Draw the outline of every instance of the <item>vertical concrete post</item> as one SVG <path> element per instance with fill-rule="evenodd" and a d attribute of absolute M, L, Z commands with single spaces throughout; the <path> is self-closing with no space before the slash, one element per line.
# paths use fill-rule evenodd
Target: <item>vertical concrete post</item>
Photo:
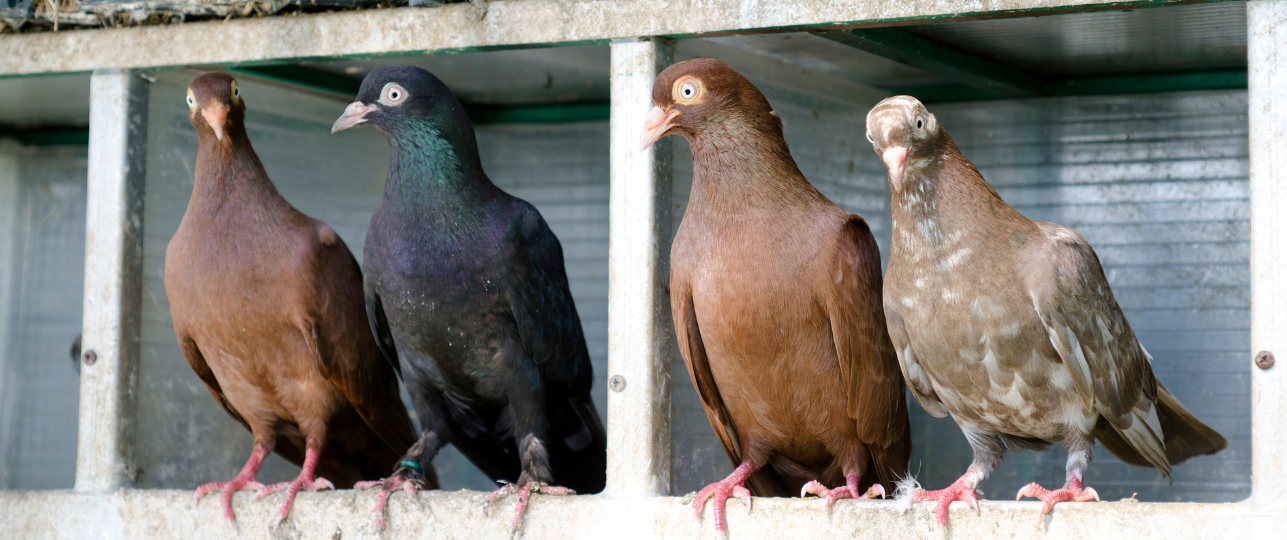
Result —
<path fill-rule="evenodd" d="M 1287 500 L 1287 422 L 1287 263 L 1287 154 L 1282 149 L 1287 143 L 1287 0 L 1255 0 L 1247 3 L 1249 134 L 1250 166 L 1250 202 L 1251 354 L 1248 367 L 1252 372 L 1252 497 L 1259 502 Z M 1263 350 L 1277 357 L 1275 366 L 1263 370 L 1253 360 Z"/>
<path fill-rule="evenodd" d="M 673 338 L 668 296 L 671 189 L 671 142 L 667 138 L 640 152 L 639 142 L 646 115 L 652 106 L 651 94 L 654 77 L 672 61 L 672 46 L 666 41 L 631 40 L 611 44 L 611 148 L 609 290 L 609 359 L 607 492 L 615 496 L 632 497 L 666 495 L 670 484 L 670 354 Z"/>
<path fill-rule="evenodd" d="M 148 83 L 128 70 L 95 71 L 91 80 L 91 96 L 86 249 L 78 452 L 75 489 L 82 492 L 105 491 L 130 486 L 135 478 L 134 432 L 140 332 L 143 224 Z"/>

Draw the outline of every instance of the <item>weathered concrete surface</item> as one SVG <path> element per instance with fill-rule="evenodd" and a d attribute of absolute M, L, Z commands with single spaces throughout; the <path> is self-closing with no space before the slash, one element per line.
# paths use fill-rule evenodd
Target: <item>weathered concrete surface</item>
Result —
<path fill-rule="evenodd" d="M 277 528 L 270 526 L 281 499 L 280 493 L 252 503 L 249 492 L 237 495 L 234 504 L 241 530 L 235 531 L 221 518 L 216 497 L 208 497 L 194 507 L 190 491 L 156 490 L 126 490 L 107 495 L 76 494 L 68 491 L 34 492 L 6 492 L 0 495 L 0 528 L 9 538 L 297 538 L 302 539 L 505 538 L 514 500 L 505 499 L 487 513 L 482 492 L 424 492 L 418 505 L 399 492 L 389 503 L 389 530 L 378 536 L 369 517 L 375 498 L 370 492 L 299 493 L 289 519 Z M 1287 509 L 1237 504 L 1139 503 L 1128 502 L 1060 504 L 1046 519 L 1037 519 L 1038 503 L 984 502 L 978 514 L 955 502 L 950 515 L 951 539 L 1112 538 L 1206 539 L 1213 538 L 1274 538 L 1287 528 Z M 924 503 L 906 513 L 899 513 L 892 502 L 841 501 L 826 515 L 818 498 L 802 499 L 754 499 L 754 511 L 748 515 L 739 501 L 729 501 L 730 538 L 814 539 L 871 536 L 938 539 L 932 504 Z M 614 499 L 600 496 L 534 497 L 520 535 L 531 538 L 715 538 L 709 508 L 700 523 L 694 519 L 687 498 Z"/>
<path fill-rule="evenodd" d="M 468 2 L 430 9 L 414 8 L 382 9 L 159 26 L 0 35 L 0 76 L 42 73 L 81 72 L 109 68 L 143 68 L 188 65 L 224 64 L 286 59 L 436 52 L 509 47 L 526 44 L 554 44 L 603 41 L 625 37 L 696 35 L 745 30 L 793 28 L 838 24 L 870 24 L 975 18 L 985 15 L 1014 16 L 1094 9 L 1165 5 L 1172 2 L 1149 0 L 673 0 L 499 0 L 488 2 L 485 18 Z"/>

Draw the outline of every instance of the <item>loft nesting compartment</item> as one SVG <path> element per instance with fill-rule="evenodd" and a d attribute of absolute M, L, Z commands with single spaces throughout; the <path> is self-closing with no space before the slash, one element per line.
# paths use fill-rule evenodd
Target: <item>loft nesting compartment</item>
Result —
<path fill-rule="evenodd" d="M 950 3 L 715 1 L 698 7 L 626 0 L 490 1 L 484 16 L 471 4 L 326 13 L 163 26 L 0 35 L 0 138 L 1 189 L 17 190 L 13 208 L 44 216 L 60 200 L 56 221 L 1 219 L 0 314 L 0 422 L 6 469 L 41 476 L 4 487 L 61 491 L 4 491 L 6 529 L 73 538 L 87 527 L 120 536 L 228 534 L 211 500 L 192 507 L 189 488 L 234 474 L 250 447 L 249 434 L 215 405 L 177 353 L 161 282 L 163 252 L 190 196 L 195 136 L 186 118 L 183 88 L 201 69 L 228 69 L 243 86 L 250 137 L 278 188 L 299 209 L 333 225 L 359 257 L 368 219 L 381 194 L 387 147 L 375 130 L 326 133 L 366 72 L 379 65 L 411 63 L 433 71 L 458 95 L 475 121 L 484 167 L 495 183 L 538 207 L 560 239 L 596 371 L 595 398 L 610 431 L 608 492 L 595 497 L 536 498 L 523 530 L 534 537 L 672 537 L 710 533 L 710 516 L 696 523 L 681 496 L 726 475 L 732 467 L 713 435 L 669 336 L 664 267 L 669 236 L 682 217 L 692 171 L 685 142 L 641 155 L 637 141 L 656 64 L 704 56 L 723 59 L 760 87 L 783 120 L 787 140 L 803 172 L 824 194 L 868 220 L 886 257 L 889 243 L 889 195 L 883 166 L 864 139 L 864 114 L 883 97 L 904 92 L 921 98 L 1005 200 L 1029 217 L 1072 225 L 1095 245 L 1118 299 L 1168 388 L 1231 441 L 1228 450 L 1178 466 L 1171 486 L 1154 470 L 1126 466 L 1098 447 L 1087 479 L 1107 501 L 1143 501 L 1061 505 L 1039 524 L 1034 503 L 985 502 L 981 515 L 953 506 L 953 538 L 1042 534 L 1058 537 L 1106 532 L 1193 538 L 1209 530 L 1276 531 L 1287 525 L 1286 486 L 1271 438 L 1283 432 L 1274 370 L 1254 369 L 1250 357 L 1287 337 L 1263 321 L 1284 320 L 1287 276 L 1272 268 L 1286 221 L 1251 208 L 1287 194 L 1257 187 L 1256 160 L 1271 164 L 1248 116 L 1258 99 L 1256 52 L 1283 38 L 1247 39 L 1259 13 L 1287 13 L 1285 2 L 992 2 L 986 10 Z M 817 501 L 758 499 L 749 517 L 731 507 L 731 535 L 798 538 L 895 530 L 916 536 L 936 536 L 929 504 L 900 515 L 889 503 L 842 503 L 826 515 Z M 386 537 L 504 536 L 506 518 L 481 511 L 481 493 L 488 482 L 450 448 L 436 459 L 446 492 L 426 495 L 419 506 L 396 496 Z M 367 536 L 373 496 L 344 492 L 301 495 L 283 529 L 270 529 L 272 504 L 235 500 L 243 535 Z M 913 400 L 914 472 L 928 488 L 948 484 L 966 467 L 971 452 L 953 421 L 931 418 Z M 81 278 L 84 288 L 86 346 L 138 378 L 83 365 L 75 491 L 66 465 L 46 478 L 78 435 L 65 401 L 78 388 L 65 351 L 81 320 Z M 1063 451 L 1046 454 L 1011 454 L 982 487 L 985 498 L 1004 500 L 1026 482 L 1059 483 Z M 141 178 L 94 160 L 95 146 L 143 152 Z M 89 124 L 110 114 L 86 105 L 146 113 L 142 129 Z M 293 476 L 292 466 L 276 457 L 260 479 Z M 136 217 L 141 225 L 136 262 L 128 254 Z M 136 427 L 118 425 L 112 406 L 131 412 Z M 630 381 L 621 394 L 606 390 L 612 374 Z M 1281 126 L 1287 119 L 1266 111 L 1258 121 Z M 117 308 L 137 294 L 137 315 Z M 1268 16 L 1261 36 L 1277 36 Z M 92 339 L 120 335 L 122 346 Z M 129 79 L 126 98 L 111 92 Z M 97 197 L 93 182 L 114 190 Z"/>

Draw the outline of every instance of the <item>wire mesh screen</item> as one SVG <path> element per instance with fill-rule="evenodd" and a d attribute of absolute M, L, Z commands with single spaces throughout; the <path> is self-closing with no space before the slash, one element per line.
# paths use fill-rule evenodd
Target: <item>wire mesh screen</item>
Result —
<path fill-rule="evenodd" d="M 49 489 L 73 487 L 78 435 L 79 384 L 78 365 L 71 359 L 70 348 L 81 329 L 85 229 L 87 148 L 83 146 L 23 147 L 0 140 L 0 489 Z"/>

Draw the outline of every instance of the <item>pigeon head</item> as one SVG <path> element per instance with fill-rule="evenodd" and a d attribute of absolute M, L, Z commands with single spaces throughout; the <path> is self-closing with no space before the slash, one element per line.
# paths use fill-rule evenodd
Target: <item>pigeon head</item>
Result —
<path fill-rule="evenodd" d="M 867 137 L 888 168 L 891 188 L 896 192 L 901 190 L 907 175 L 915 174 L 930 163 L 938 152 L 939 142 L 945 135 L 938 124 L 935 116 L 927 111 L 923 104 L 913 97 L 904 95 L 887 98 L 876 105 L 867 115 L 866 128 Z"/>
<path fill-rule="evenodd" d="M 641 140 L 641 151 L 663 137 L 672 134 L 681 134 L 691 140 L 709 129 L 715 129 L 724 134 L 734 136 L 768 131 L 781 137 L 781 124 L 766 98 L 754 85 L 734 69 L 719 60 L 707 58 L 700 58 L 673 64 L 657 76 L 653 89 L 653 107 L 646 118 Z"/>
<path fill-rule="evenodd" d="M 231 128 L 236 127 L 241 129 L 245 108 L 236 80 L 229 74 L 222 72 L 209 72 L 196 77 L 188 84 L 186 101 L 190 111 L 190 120 L 199 135 L 213 134 L 217 141 L 225 141 Z"/>
<path fill-rule="evenodd" d="M 444 83 L 430 72 L 414 66 L 384 66 L 372 71 L 364 78 L 356 101 L 347 106 L 343 114 L 333 125 L 332 134 L 358 125 L 371 124 L 387 134 L 399 132 L 401 128 L 430 122 L 441 132 L 461 131 L 464 126 L 472 129 L 462 107 Z"/>

